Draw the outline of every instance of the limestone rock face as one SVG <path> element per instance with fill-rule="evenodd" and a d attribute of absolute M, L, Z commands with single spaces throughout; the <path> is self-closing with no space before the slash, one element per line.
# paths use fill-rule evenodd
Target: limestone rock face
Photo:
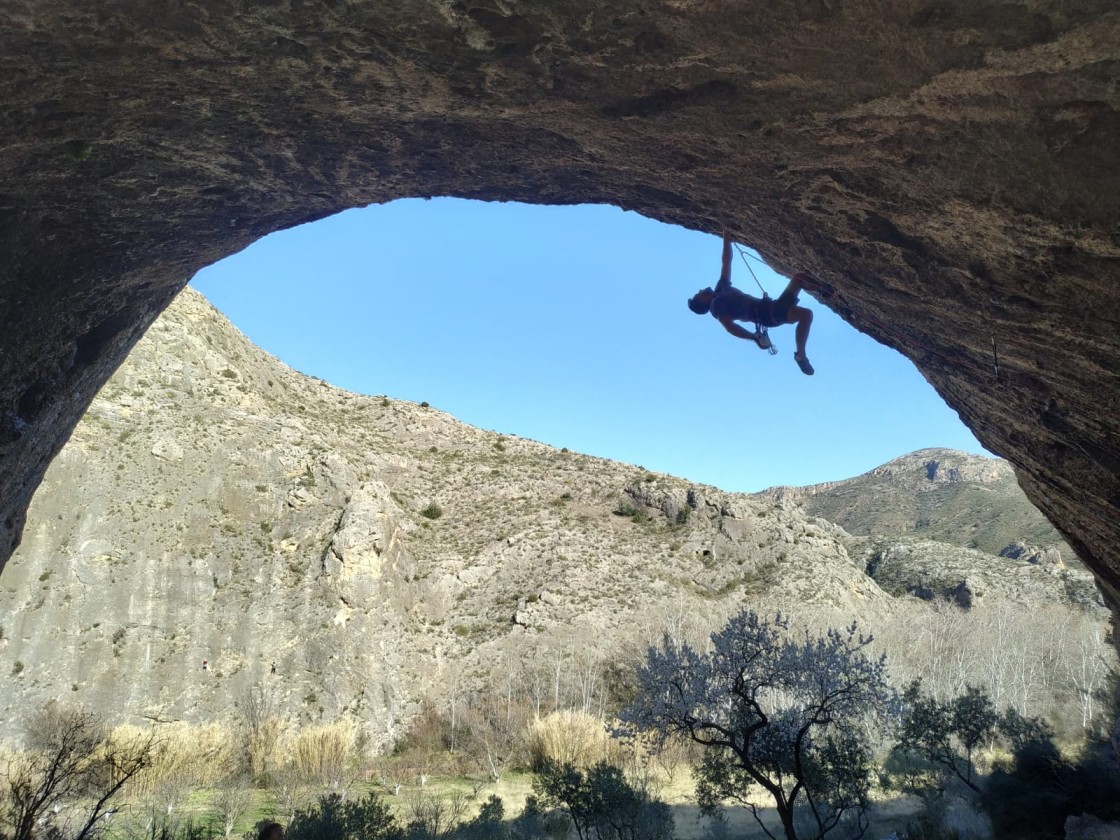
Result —
<path fill-rule="evenodd" d="M 884 622 L 909 606 L 885 595 L 847 550 L 842 529 L 780 505 L 470 427 L 431 407 L 342 391 L 291 370 L 252 345 L 195 291 L 187 288 L 165 312 L 99 394 L 50 468 L 31 506 L 25 536 L 0 579 L 0 720 L 16 720 L 52 699 L 74 701 L 124 720 L 227 719 L 243 692 L 266 687 L 292 721 L 305 722 L 351 714 L 377 744 L 391 743 L 425 696 L 439 697 L 460 678 L 476 686 L 510 657 L 543 662 L 550 651 L 612 656 L 644 626 L 647 638 L 675 614 L 715 621 L 743 599 L 769 593 L 793 603 Z M 1035 575 L 1045 604 L 1065 599 L 1057 580 L 1023 563 Z M 183 457 L 168 458 L 170 440 Z"/>
<path fill-rule="evenodd" d="M 98 389 L 193 272 L 275 230 L 371 202 L 437 194 L 500 200 L 612 203 L 670 223 L 716 232 L 725 225 L 781 271 L 809 270 L 822 280 L 821 301 L 860 329 L 907 355 L 989 449 L 1014 463 L 1021 484 L 1095 573 L 1114 604 L 1120 594 L 1120 388 L 1120 87 L 1120 12 L 1112 0 L 1024 3 L 969 0 L 750 2 L 412 0 L 406 3 L 161 4 L 9 0 L 0 14 L 0 254 L 0 560 L 19 539 L 29 496 Z"/>

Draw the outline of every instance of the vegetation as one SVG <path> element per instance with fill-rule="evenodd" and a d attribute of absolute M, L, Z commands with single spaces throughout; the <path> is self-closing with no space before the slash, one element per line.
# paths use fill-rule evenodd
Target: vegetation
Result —
<path fill-rule="evenodd" d="M 885 658 L 868 658 L 864 652 L 872 638 L 858 635 L 854 625 L 844 632 L 830 630 L 822 637 L 792 638 L 787 621 L 780 615 L 770 621 L 747 609 L 734 616 L 712 639 L 708 653 L 670 644 L 649 651 L 637 675 L 637 699 L 621 713 L 622 719 L 662 736 L 685 735 L 703 747 L 703 756 L 696 769 L 698 801 L 709 811 L 728 799 L 745 804 L 762 828 L 763 797 L 773 802 L 787 840 L 823 837 L 834 829 L 850 823 L 864 829 L 870 803 L 872 726 L 890 723 L 896 699 L 887 679 Z M 807 833 L 796 824 L 799 810 L 811 816 L 813 828 Z"/>
<path fill-rule="evenodd" d="M 920 679 L 909 685 L 904 695 L 906 707 L 899 740 L 892 753 L 900 766 L 913 766 L 915 760 L 936 772 L 923 774 L 923 781 L 915 782 L 909 777 L 902 787 L 912 793 L 924 793 L 928 788 L 941 795 L 954 777 L 976 793 L 981 791 L 975 768 L 975 757 L 984 746 L 993 744 L 998 734 L 1009 740 L 1021 743 L 1050 737 L 1050 730 L 1041 720 L 1024 718 L 1009 708 L 1002 719 L 985 691 L 975 686 L 967 686 L 962 694 L 943 702 L 923 692 Z"/>
<path fill-rule="evenodd" d="M 157 743 L 154 731 L 128 739 L 108 739 L 97 717 L 78 709 L 52 704 L 30 718 L 27 729 L 27 749 L 9 760 L 4 779 L 3 796 L 0 800 L 0 838 L 7 840 L 33 840 L 40 837 L 63 837 L 81 840 L 100 836 L 102 819 L 110 814 L 113 801 L 127 784 L 153 762 Z"/>
<path fill-rule="evenodd" d="M 570 832 L 582 840 L 669 840 L 678 832 L 665 785 L 678 803 L 688 772 L 695 780 L 695 799 L 712 817 L 710 837 L 726 831 L 736 804 L 746 806 L 758 832 L 788 839 L 862 835 L 873 822 L 875 800 L 911 794 L 921 807 L 905 818 L 910 836 L 945 840 L 952 835 L 943 822 L 955 801 L 986 812 L 997 838 L 1060 838 L 1065 816 L 1087 813 L 1115 820 L 1120 787 L 1096 729 L 1059 747 L 1052 725 L 1009 706 L 998 708 L 987 685 L 965 685 L 959 692 L 913 679 L 898 697 L 889 682 L 885 660 L 855 628 L 814 631 L 744 609 L 703 642 L 684 613 L 640 657 L 606 666 L 588 658 L 560 682 L 562 659 L 536 661 L 537 671 L 511 669 L 470 692 L 457 679 L 441 703 L 427 703 L 391 751 L 376 754 L 348 719 L 295 726 L 271 693 L 256 685 L 238 697 L 235 727 L 120 727 L 108 733 L 92 715 L 55 704 L 31 721 L 22 748 L 0 764 L 0 840 L 67 840 L 85 838 L 186 840 L 237 836 L 258 820 L 279 820 L 290 838 L 374 838 L 378 840 L 557 840 Z M 532 794 L 508 803 L 495 792 L 514 790 L 530 768 Z"/>
<path fill-rule="evenodd" d="M 538 771 L 533 790 L 539 795 L 541 804 L 559 809 L 566 815 L 580 840 L 669 840 L 673 835 L 673 816 L 665 803 L 653 799 L 647 791 L 639 790 L 629 783 L 621 769 L 606 762 L 599 762 L 584 772 L 570 763 L 561 764 L 546 762 Z"/>
<path fill-rule="evenodd" d="M 321 797 L 316 805 L 296 812 L 289 825 L 285 835 L 288 840 L 404 840 L 405 834 L 395 821 L 390 810 L 378 795 L 371 792 L 365 798 L 346 800 L 336 793 Z"/>
<path fill-rule="evenodd" d="M 232 713 L 207 725 L 97 728 L 96 748 L 72 768 L 109 767 L 99 758 L 153 738 L 144 766 L 115 791 L 90 830 L 118 840 L 240 835 L 262 818 L 284 823 L 290 835 L 358 832 L 415 838 L 560 838 L 578 821 L 591 836 L 651 836 L 669 831 L 669 820 L 637 818 L 670 802 L 680 836 L 701 836 L 684 803 L 705 802 L 712 814 L 711 834 L 784 834 L 776 802 L 788 806 L 798 838 L 862 830 L 880 838 L 909 822 L 931 839 L 952 836 L 943 816 L 964 801 L 1004 836 L 1053 836 L 1065 815 L 1083 812 L 1114 818 L 1101 737 L 1110 720 L 1108 673 L 1113 655 L 1091 578 L 1075 569 L 1047 568 L 913 540 L 840 537 L 787 503 L 730 494 L 519 439 L 457 426 L 425 405 L 339 393 L 275 367 L 210 323 L 203 332 L 206 355 L 183 359 L 191 340 L 149 342 L 104 392 L 73 436 L 83 458 L 58 460 L 59 486 L 77 484 L 82 471 L 113 477 L 108 498 L 82 502 L 45 484 L 40 494 L 59 565 L 28 565 L 36 622 L 76 628 L 53 669 L 9 622 L 0 647 L 12 697 L 68 695 L 105 707 L 143 681 L 166 685 L 183 707 Z M 714 629 L 729 662 L 753 632 L 759 655 L 742 668 L 739 731 L 762 723 L 741 751 L 695 739 L 688 727 L 621 734 L 617 712 L 646 700 L 655 684 L 640 680 L 650 647 L 690 668 L 689 686 L 710 677 Z M 835 489 L 834 504 L 865 503 L 849 533 L 884 534 L 892 517 L 920 536 L 1001 548 L 1010 537 L 1033 539 L 1018 523 L 979 527 L 971 496 L 1003 497 L 953 481 L 902 498 L 891 468 L 875 493 Z M 29 779 L 49 779 L 46 740 L 29 732 L 0 759 L 0 840 L 12 840 L 27 806 L 39 815 L 30 830 L 40 838 L 75 836 L 119 772 L 111 768 L 36 805 Z M 106 588 L 147 573 L 137 558 L 182 546 L 182 580 L 154 610 L 161 626 L 147 627 L 95 586 L 74 585 L 71 560 L 104 506 L 103 541 L 129 550 L 82 561 Z M 838 663 L 857 663 L 852 674 L 877 700 L 834 710 L 814 693 L 817 681 L 851 690 Z M 238 624 L 303 635 L 298 652 L 257 654 Z M 218 373 L 194 400 L 162 376 L 185 362 Z M 772 634 L 726 618 L 748 601 L 759 616 L 794 607 L 796 624 L 759 620 Z M 145 457 L 169 429 L 195 453 L 179 462 Z M 79 657 L 112 665 L 113 679 L 80 680 L 62 668 Z M 186 629 L 211 625 L 229 652 L 198 654 L 202 634 Z M 863 606 L 875 642 L 841 630 Z M 710 678 L 712 697 L 737 698 L 733 680 Z M 876 676 L 885 653 L 901 703 Z M 275 457 L 229 459 L 229 452 L 256 453 L 264 439 Z M 942 599 L 943 591 L 967 594 L 972 610 Z M 182 663 L 207 654 L 213 667 L 202 673 Z M 236 461 L 215 487 L 206 471 Z M 175 306 L 194 306 L 193 324 L 205 323 L 188 291 Z M 899 803 L 919 811 L 881 821 Z M 365 664 L 384 651 L 384 677 Z M 417 684 L 431 687 L 427 703 L 408 691 Z M 778 798 L 750 774 L 749 766 L 776 787 Z M 766 717 L 750 720 L 751 700 Z M 275 654 L 280 672 L 264 676 Z"/>

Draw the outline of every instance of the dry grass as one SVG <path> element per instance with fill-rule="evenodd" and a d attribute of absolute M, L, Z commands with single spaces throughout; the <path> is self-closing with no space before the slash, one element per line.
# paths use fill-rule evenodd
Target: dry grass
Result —
<path fill-rule="evenodd" d="M 172 785 L 190 788 L 211 786 L 232 775 L 237 765 L 236 741 L 230 729 L 218 724 L 191 726 L 182 722 L 160 727 L 156 735 L 154 761 L 148 768 L 136 777 L 130 785 L 131 794 L 143 796 L 161 786 Z M 114 728 L 108 735 L 106 747 L 122 747 L 140 742 L 151 735 L 150 729 L 125 724 Z"/>
<path fill-rule="evenodd" d="M 547 761 L 571 764 L 581 768 L 587 768 L 606 758 L 610 747 L 610 738 L 601 719 L 589 714 L 573 710 L 561 710 L 536 720 L 529 726 L 528 741 L 531 760 L 535 764 Z"/>
<path fill-rule="evenodd" d="M 349 721 L 342 720 L 332 723 L 308 727 L 282 740 L 282 751 L 291 757 L 291 762 L 301 777 L 308 779 L 340 779 L 352 762 L 355 739 L 354 725 Z"/>

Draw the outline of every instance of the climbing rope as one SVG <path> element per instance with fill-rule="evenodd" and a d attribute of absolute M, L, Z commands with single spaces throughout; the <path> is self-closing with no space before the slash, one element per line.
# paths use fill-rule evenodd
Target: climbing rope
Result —
<path fill-rule="evenodd" d="M 911 343 L 953 367 L 965 367 L 981 375 L 989 371 L 987 365 L 946 353 L 928 343 L 916 339 L 912 333 L 905 333 L 891 327 L 864 310 L 859 317 L 878 327 L 882 332 L 894 335 L 902 344 Z M 1012 377 L 1024 373 L 1000 359 L 996 340 L 993 334 L 990 338 L 992 350 L 991 370 L 996 385 L 1012 386 Z M 1062 398 L 1064 403 L 1080 410 L 1088 417 L 1095 414 L 1120 419 L 1120 412 L 1107 409 L 1093 403 L 1065 394 Z M 733 243 L 752 277 L 767 298 L 767 294 L 747 261 L 747 256 L 766 266 L 765 261 L 744 251 L 737 243 Z M 838 291 L 833 291 L 837 303 L 841 303 L 851 311 L 852 307 Z M 1076 445 L 1089 460 L 1101 467 L 1099 462 L 1090 456 L 1076 440 Z M 985 304 L 985 315 L 990 324 L 991 316 Z M 770 354 L 776 354 L 777 349 L 771 345 Z"/>
<path fill-rule="evenodd" d="M 758 279 L 746 258 L 745 252 L 737 243 L 733 243 L 750 274 L 762 292 L 763 300 L 769 309 L 771 299 L 766 290 Z M 767 352 L 772 356 L 777 355 L 778 351 L 777 347 L 769 337 L 767 327 L 756 321 L 756 331 L 761 340 L 768 341 Z"/>
<path fill-rule="evenodd" d="M 744 264 L 762 292 L 764 298 L 769 299 L 769 295 L 758 279 L 746 258 L 746 255 L 743 249 L 737 243 L 733 243 L 741 258 Z"/>

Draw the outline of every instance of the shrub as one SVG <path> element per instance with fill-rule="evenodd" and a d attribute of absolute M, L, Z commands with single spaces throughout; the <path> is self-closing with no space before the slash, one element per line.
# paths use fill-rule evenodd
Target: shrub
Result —
<path fill-rule="evenodd" d="M 562 710 L 550 714 L 533 722 L 528 733 L 529 750 L 531 767 L 539 768 L 550 762 L 556 764 L 570 764 L 577 768 L 584 769 L 602 761 L 608 753 L 609 738 L 602 721 L 588 713 L 572 710 Z"/>
<path fill-rule="evenodd" d="M 433 502 L 420 511 L 420 514 L 425 517 L 432 520 L 439 519 L 443 514 L 441 507 L 437 504 Z"/>
<path fill-rule="evenodd" d="M 148 795 L 160 788 L 177 787 L 185 791 L 189 787 L 213 785 L 235 772 L 238 757 L 234 735 L 225 727 L 217 724 L 194 727 L 181 722 L 161 726 L 150 765 L 135 781 L 133 788 L 140 795 Z M 125 724 L 116 727 L 108 734 L 107 743 L 116 747 L 136 742 L 146 734 L 147 729 Z"/>
<path fill-rule="evenodd" d="M 504 813 L 504 806 L 500 797 L 492 795 L 482 805 L 478 814 L 472 819 L 462 824 L 455 833 L 456 840 L 500 840 L 509 834 L 503 825 Z"/>
<path fill-rule="evenodd" d="M 1106 744 L 1091 744 L 1078 763 L 1072 764 L 1063 757 L 1049 737 L 1023 744 L 1015 753 L 1012 761 L 995 766 L 985 792 L 984 803 L 990 815 L 997 840 L 1046 840 L 1065 837 L 1064 824 L 1067 817 L 1087 813 L 1104 820 L 1120 819 L 1120 785 L 1115 762 Z"/>
<path fill-rule="evenodd" d="M 390 809 L 375 792 L 370 792 L 363 800 L 344 800 L 337 794 L 331 794 L 320 798 L 317 804 L 305 810 L 297 810 L 285 834 L 286 840 L 404 840 L 405 834 L 393 819 Z"/>
<path fill-rule="evenodd" d="M 667 805 L 636 789 L 628 783 L 620 769 L 604 762 L 600 762 L 584 772 L 568 764 L 545 763 L 534 778 L 533 789 L 543 804 L 560 809 L 568 816 L 580 840 L 596 838 L 631 838 L 635 840 L 669 840 L 673 835 L 673 816 Z"/>
<path fill-rule="evenodd" d="M 624 500 L 614 509 L 613 513 L 618 516 L 632 518 L 639 515 L 639 511 L 634 505 L 629 502 Z"/>
<path fill-rule="evenodd" d="M 301 730 L 288 742 L 286 751 L 301 777 L 321 781 L 327 784 L 341 781 L 351 761 L 354 738 L 353 726 L 345 721 L 337 721 L 333 723 L 308 727 Z"/>

